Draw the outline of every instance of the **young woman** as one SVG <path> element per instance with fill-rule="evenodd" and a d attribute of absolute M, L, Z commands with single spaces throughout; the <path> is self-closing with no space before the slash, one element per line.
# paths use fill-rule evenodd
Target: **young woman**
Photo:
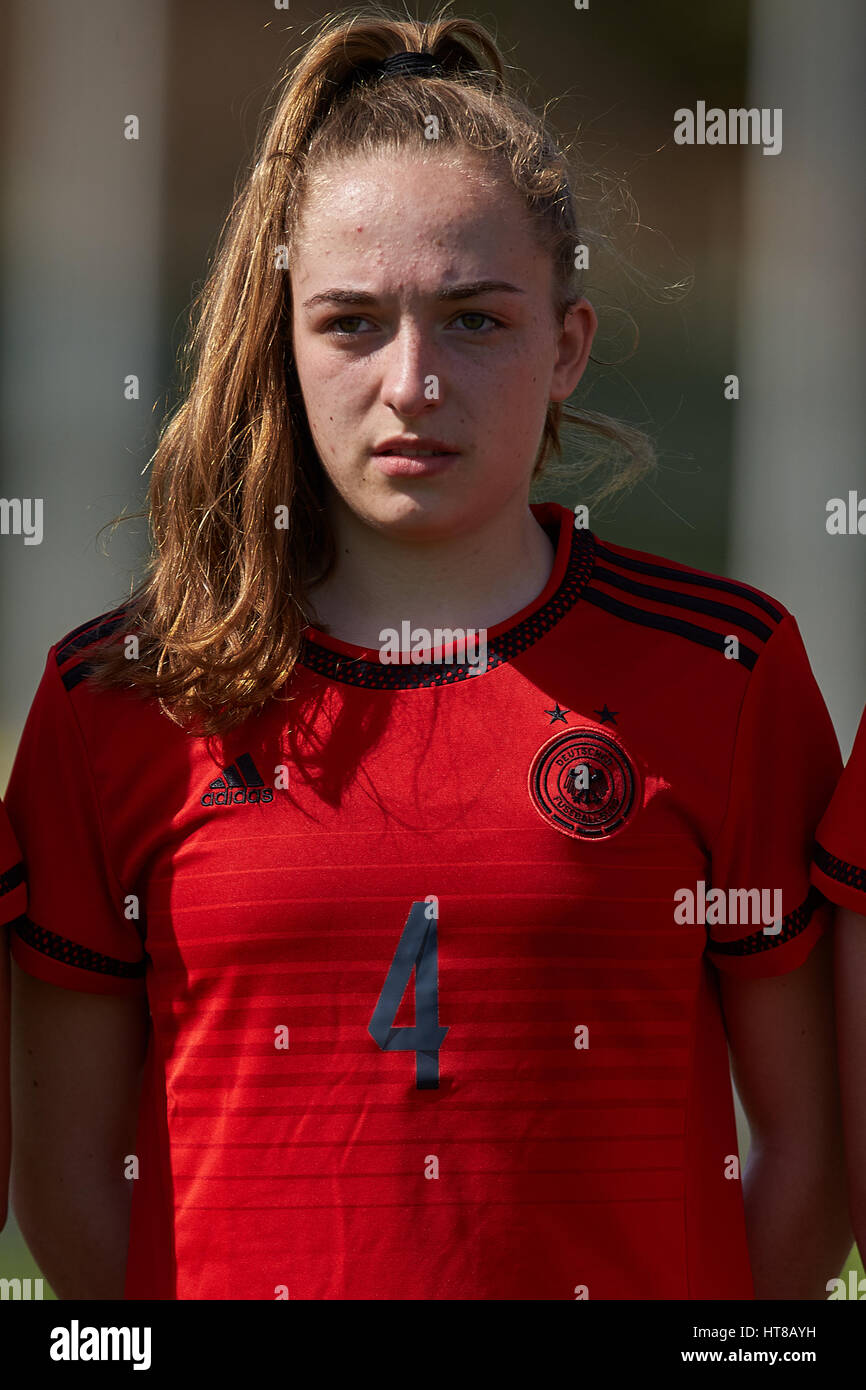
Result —
<path fill-rule="evenodd" d="M 864 709 L 850 757 L 831 802 L 817 829 L 811 880 L 826 897 L 838 905 L 835 927 L 835 972 L 840 1071 L 851 1217 L 861 1260 L 866 1259 L 866 1059 L 866 839 L 866 713 Z"/>
<path fill-rule="evenodd" d="M 152 486 L 153 567 L 131 603 L 81 626 L 52 647 L 11 778 L 9 803 L 31 876 L 30 914 L 13 939 L 20 1002 L 17 1212 L 35 1255 L 60 1296 L 278 1299 L 665 1299 L 821 1297 L 849 1251 L 824 910 L 809 886 L 808 844 L 839 773 L 838 747 L 792 615 L 752 587 L 605 543 L 563 506 L 528 501 L 589 355 L 597 320 L 574 267 L 582 240 L 566 163 L 541 123 L 507 87 L 494 41 L 470 20 L 402 21 L 377 14 L 326 24 L 284 86 L 204 296 L 191 389 L 157 450 Z M 773 913 L 757 921 L 704 910 L 708 890 L 772 894 Z M 749 1166 L 740 1180 L 727 1044 L 753 1132 Z M 576 416 L 600 432 L 639 447 L 612 423 Z"/>

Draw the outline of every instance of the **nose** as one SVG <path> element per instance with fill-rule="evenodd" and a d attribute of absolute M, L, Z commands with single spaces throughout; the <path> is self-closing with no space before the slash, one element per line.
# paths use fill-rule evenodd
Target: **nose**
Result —
<path fill-rule="evenodd" d="M 431 333 L 416 322 L 405 320 L 400 326 L 382 352 L 383 373 L 382 384 L 382 399 L 395 413 L 407 417 L 415 416 L 434 406 L 441 398 L 440 364 Z"/>

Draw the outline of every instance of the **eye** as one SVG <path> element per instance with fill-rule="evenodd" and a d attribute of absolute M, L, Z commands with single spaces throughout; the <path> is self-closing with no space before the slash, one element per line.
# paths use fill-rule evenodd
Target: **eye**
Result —
<path fill-rule="evenodd" d="M 500 321 L 481 311 L 466 311 L 459 315 L 457 319 L 470 320 L 486 320 L 492 325 L 492 329 L 481 330 L 481 325 L 477 323 L 470 323 L 467 325 L 469 332 L 475 332 L 482 331 L 489 332 L 501 326 Z"/>
<path fill-rule="evenodd" d="M 338 336 L 359 336 L 352 328 L 347 329 L 340 325 L 357 325 L 367 322 L 362 316 L 345 316 L 331 320 L 327 325 L 327 331 L 333 332 Z"/>

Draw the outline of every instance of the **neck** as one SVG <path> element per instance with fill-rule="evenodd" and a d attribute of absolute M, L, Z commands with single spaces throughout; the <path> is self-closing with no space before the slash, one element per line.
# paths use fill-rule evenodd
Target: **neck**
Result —
<path fill-rule="evenodd" d="M 556 553 L 549 538 L 530 511 L 523 497 L 468 531 L 423 540 L 382 534 L 359 519 L 338 497 L 329 508 L 338 552 L 335 567 L 327 579 L 311 590 L 308 604 L 312 623 L 326 627 L 333 637 L 362 647 L 378 647 L 383 628 L 399 628 L 403 620 L 430 631 L 439 628 L 488 629 L 512 616 L 537 598 L 549 579 Z"/>

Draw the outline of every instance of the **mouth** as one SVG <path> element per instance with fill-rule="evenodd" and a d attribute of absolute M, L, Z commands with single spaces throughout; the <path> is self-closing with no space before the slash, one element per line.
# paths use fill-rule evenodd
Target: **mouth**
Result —
<path fill-rule="evenodd" d="M 373 451 L 372 456 L 383 473 L 389 476 L 422 476 L 440 472 L 452 464 L 459 456 L 459 452 L 438 441 L 426 442 L 422 445 L 408 442 L 402 443 L 387 444 Z"/>

